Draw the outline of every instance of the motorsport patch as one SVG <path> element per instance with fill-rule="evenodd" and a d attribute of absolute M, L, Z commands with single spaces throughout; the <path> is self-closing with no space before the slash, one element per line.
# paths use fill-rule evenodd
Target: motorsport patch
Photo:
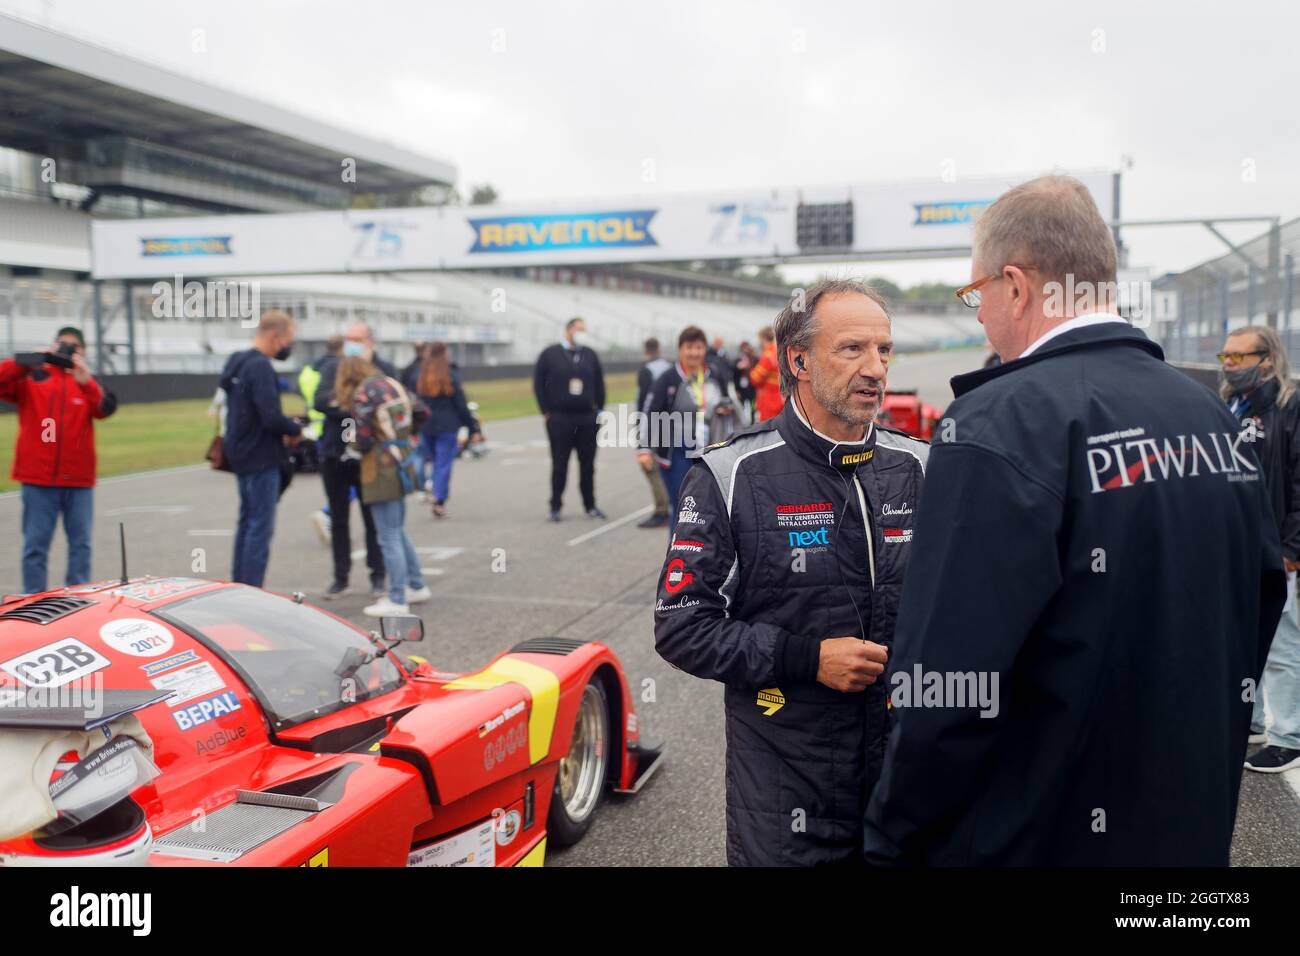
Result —
<path fill-rule="evenodd" d="M 781 709 L 785 704 L 785 697 L 779 688 L 774 687 L 757 691 L 756 705 L 765 709 L 762 716 L 771 716 Z"/>
<path fill-rule="evenodd" d="M 913 529 L 909 528 L 884 528 L 882 531 L 886 544 L 894 544 L 911 542 L 913 537 Z"/>

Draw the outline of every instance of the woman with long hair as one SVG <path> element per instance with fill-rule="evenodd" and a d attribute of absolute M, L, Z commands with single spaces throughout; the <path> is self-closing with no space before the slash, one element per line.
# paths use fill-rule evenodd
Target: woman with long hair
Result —
<path fill-rule="evenodd" d="M 411 462 L 412 435 L 416 426 L 414 401 L 399 381 L 385 375 L 364 358 L 348 356 L 340 361 L 335 384 L 335 396 L 339 407 L 352 416 L 351 429 L 344 428 L 344 439 L 361 454 L 361 501 L 370 507 L 388 575 L 389 594 L 363 610 L 371 617 L 409 613 L 409 605 L 429 600 L 433 596 L 422 576 L 418 556 L 404 528 L 405 496 L 415 489 L 416 478 Z"/>
<path fill-rule="evenodd" d="M 458 450 L 458 434 L 462 426 L 468 428 L 471 442 L 482 441 L 481 427 L 469 408 L 456 368 L 451 364 L 446 342 L 432 342 L 420 367 L 417 391 L 429 414 L 419 434 L 423 457 L 432 462 L 432 478 L 430 488 L 433 501 L 432 510 L 435 517 L 445 517 L 445 506 L 449 496 L 451 472 Z"/>

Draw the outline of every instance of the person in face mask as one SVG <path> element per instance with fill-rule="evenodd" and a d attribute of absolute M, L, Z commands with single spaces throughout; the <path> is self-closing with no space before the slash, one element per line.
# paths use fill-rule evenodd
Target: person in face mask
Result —
<path fill-rule="evenodd" d="M 1300 766 L 1300 627 L 1296 624 L 1295 579 L 1300 563 L 1300 401 L 1282 342 L 1275 329 L 1254 325 L 1231 332 L 1218 356 L 1222 367 L 1220 393 L 1242 425 L 1242 440 L 1250 442 L 1259 456 L 1263 478 L 1278 526 L 1288 578 L 1288 601 L 1276 631 L 1255 697 L 1250 728 L 1250 744 L 1268 744 L 1247 758 L 1244 767 L 1259 772 L 1278 773 Z M 1265 701 L 1273 716 L 1265 734 Z"/>
<path fill-rule="evenodd" d="M 534 391 L 539 408 L 545 420 L 552 458 L 551 492 L 548 520 L 558 523 L 567 479 L 568 463 L 571 453 L 576 451 L 579 463 L 579 483 L 585 511 L 589 518 L 605 519 L 605 514 L 596 505 L 594 491 L 594 464 L 598 432 L 597 415 L 604 407 L 606 397 L 603 373 L 598 356 L 590 346 L 584 319 L 575 316 L 566 324 L 563 342 L 544 349 L 538 357 L 534 374 Z"/>
<path fill-rule="evenodd" d="M 351 501 L 357 500 L 361 510 L 365 535 L 369 593 L 378 598 L 385 594 L 386 569 L 371 509 L 361 501 L 360 459 L 344 439 L 343 428 L 352 415 L 335 402 L 335 384 L 341 359 L 347 357 L 361 358 L 368 361 L 387 377 L 400 378 L 398 370 L 376 354 L 373 333 L 367 323 L 358 321 L 345 330 L 340 355 L 331 357 L 320 364 L 320 383 L 313 397 L 313 408 L 325 416 L 319 445 L 320 473 L 327 501 L 324 517 L 328 524 L 333 566 L 332 580 L 321 593 L 322 600 L 335 600 L 348 592 L 352 558 L 350 527 Z M 313 523 L 320 520 L 317 513 L 312 516 Z"/>
<path fill-rule="evenodd" d="M 277 375 L 270 360 L 284 361 L 291 354 L 296 329 L 292 318 L 281 310 L 263 312 L 251 349 L 234 353 L 226 362 L 220 382 L 228 397 L 223 451 L 237 477 L 240 500 L 239 518 L 235 537 L 231 580 L 261 587 L 264 579 L 280 490 L 282 446 L 299 442 L 303 427 L 282 412 Z"/>

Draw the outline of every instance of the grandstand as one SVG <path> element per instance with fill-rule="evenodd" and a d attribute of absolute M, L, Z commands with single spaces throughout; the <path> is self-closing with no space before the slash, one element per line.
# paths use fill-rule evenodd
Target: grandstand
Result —
<path fill-rule="evenodd" d="M 0 335 L 7 354 L 47 344 L 60 324 L 76 324 L 87 331 L 89 351 L 100 374 L 214 373 L 229 352 L 246 344 L 247 332 L 236 319 L 158 314 L 152 282 L 91 282 L 90 225 L 93 219 L 340 209 L 350 206 L 355 188 L 339 181 L 339 156 L 353 157 L 371 201 L 401 200 L 422 188 L 454 184 L 455 167 L 193 79 L 12 17 L 0 15 Z M 671 344 L 683 325 L 695 324 L 735 345 L 771 322 L 787 291 L 754 282 L 660 265 L 260 277 L 259 305 L 284 307 L 300 321 L 295 365 L 321 351 L 325 339 L 358 318 L 372 322 L 387 357 L 403 363 L 412 355 L 407 343 L 442 338 L 462 366 L 530 363 L 542 347 L 558 339 L 565 320 L 576 314 L 586 318 L 595 344 L 612 360 L 636 358 L 649 335 Z M 950 302 L 936 314 L 900 314 L 894 331 L 902 350 L 983 341 L 982 331 L 971 315 Z M 241 276 L 207 277 L 241 282 Z"/>

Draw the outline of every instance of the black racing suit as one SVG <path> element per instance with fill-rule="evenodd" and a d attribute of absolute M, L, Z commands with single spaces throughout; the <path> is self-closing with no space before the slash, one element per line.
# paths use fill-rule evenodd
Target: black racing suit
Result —
<path fill-rule="evenodd" d="M 676 529 L 659 582 L 655 622 L 656 647 L 665 660 L 694 675 L 725 684 L 726 735 L 727 855 L 731 865 L 801 865 L 857 862 L 861 858 L 862 814 L 881 765 L 888 719 L 883 682 L 858 693 L 840 693 L 817 682 L 820 641 L 828 637 L 859 636 L 888 647 L 912 538 L 912 516 L 919 499 L 928 445 L 877 425 L 859 443 L 836 443 L 812 431 L 790 403 L 781 414 L 704 450 L 682 483 Z"/>

